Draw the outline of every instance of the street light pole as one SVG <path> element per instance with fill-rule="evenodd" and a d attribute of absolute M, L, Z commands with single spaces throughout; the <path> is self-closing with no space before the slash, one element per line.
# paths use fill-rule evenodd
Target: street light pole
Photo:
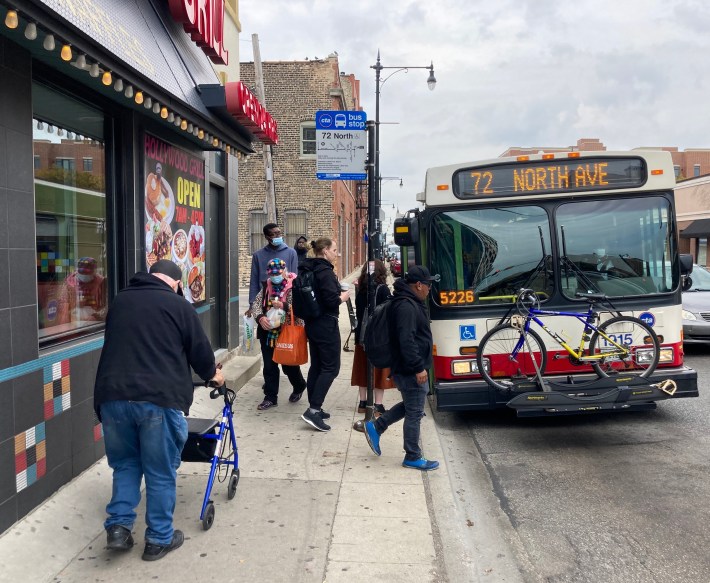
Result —
<path fill-rule="evenodd" d="M 370 67 L 375 70 L 376 82 L 375 122 L 368 121 L 368 150 L 370 157 L 368 167 L 368 262 L 374 261 L 375 258 L 381 259 L 381 233 L 377 226 L 379 220 L 381 200 L 381 183 L 383 179 L 380 173 L 380 153 L 379 149 L 380 123 L 380 94 L 382 85 L 391 77 L 397 73 L 403 71 L 408 72 L 409 69 L 425 69 L 430 71 L 427 81 L 428 88 L 433 91 L 436 84 L 434 73 L 433 61 L 427 66 L 405 66 L 393 67 L 381 65 L 380 53 L 378 49 L 376 64 Z M 367 409 L 365 421 L 370 421 L 374 419 L 374 373 L 373 368 L 368 358 L 367 363 L 368 378 L 367 393 Z M 372 314 L 374 298 L 372 296 L 370 282 L 372 275 L 372 270 L 368 263 L 368 289 L 367 298 L 368 314 Z M 395 69 L 392 73 L 381 80 L 381 72 L 386 69 Z"/>

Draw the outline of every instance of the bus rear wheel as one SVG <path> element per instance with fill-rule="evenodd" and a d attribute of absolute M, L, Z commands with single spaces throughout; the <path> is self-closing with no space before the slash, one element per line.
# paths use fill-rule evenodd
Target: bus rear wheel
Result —
<path fill-rule="evenodd" d="M 521 330 L 508 323 L 496 326 L 487 333 L 480 342 L 477 355 L 478 370 L 489 385 L 499 390 L 511 390 L 517 382 L 528 381 L 536 382 L 536 364 L 540 374 L 544 374 L 547 361 L 547 356 L 543 341 L 536 332 L 529 330 L 523 338 Z M 519 349 L 515 357 L 510 355 L 519 345 Z"/>

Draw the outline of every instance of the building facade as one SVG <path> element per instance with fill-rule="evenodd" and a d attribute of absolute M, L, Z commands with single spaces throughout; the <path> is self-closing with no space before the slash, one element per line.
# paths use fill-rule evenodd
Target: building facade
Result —
<path fill-rule="evenodd" d="M 194 16 L 195 2 L 87 0 L 0 0 L 0 273 L 0 459 L 0 533 L 104 455 L 102 430 L 93 410 L 93 386 L 102 345 L 105 315 L 112 299 L 137 271 L 143 271 L 159 258 L 171 259 L 181 267 L 188 301 L 192 302 L 216 351 L 226 354 L 239 344 L 240 309 L 237 290 L 237 167 L 258 136 L 274 143 L 276 129 L 265 110 L 255 106 L 235 77 L 223 86 L 213 64 L 238 63 L 238 43 L 225 40 L 225 30 L 237 31 L 236 0 L 212 1 L 203 7 L 211 25 Z"/>
<path fill-rule="evenodd" d="M 366 249 L 363 239 L 366 220 L 366 188 L 356 181 L 329 181 L 316 179 L 316 142 L 315 115 L 317 110 L 360 110 L 359 83 L 354 77 L 340 72 L 337 54 L 322 60 L 282 62 L 266 62 L 262 64 L 266 106 L 279 125 L 279 145 L 271 147 L 272 168 L 270 174 L 275 194 L 276 222 L 282 227 L 287 245 L 293 246 L 299 236 L 305 235 L 309 241 L 324 236 L 337 239 L 340 255 L 336 269 L 339 277 L 343 277 L 364 261 Z M 254 144 L 256 153 L 239 165 L 240 202 L 238 223 L 243 235 L 239 242 L 240 274 L 241 286 L 248 286 L 252 253 L 267 244 L 261 230 L 268 221 L 266 209 L 267 173 L 263 158 L 265 146 Z M 254 62 L 240 64 L 241 81 L 253 89 L 256 85 Z"/>
<path fill-rule="evenodd" d="M 680 253 L 692 253 L 695 263 L 705 266 L 709 266 L 708 255 L 708 241 L 710 237 L 710 176 L 703 176 L 696 178 L 692 178 L 679 182 L 675 188 L 676 216 L 679 235 L 679 241 Z"/>

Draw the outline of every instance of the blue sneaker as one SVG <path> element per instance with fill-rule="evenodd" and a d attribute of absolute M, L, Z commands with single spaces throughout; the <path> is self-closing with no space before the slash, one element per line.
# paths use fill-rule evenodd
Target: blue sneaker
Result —
<path fill-rule="evenodd" d="M 434 460 L 428 460 L 422 457 L 417 460 L 410 460 L 404 459 L 402 465 L 409 468 L 416 469 L 424 471 L 428 471 L 436 469 L 439 467 L 439 462 Z"/>
<path fill-rule="evenodd" d="M 364 431 L 368 444 L 372 450 L 377 456 L 381 456 L 381 451 L 379 443 L 380 439 L 380 436 L 377 432 L 374 424 L 371 420 L 365 423 L 365 431 Z"/>

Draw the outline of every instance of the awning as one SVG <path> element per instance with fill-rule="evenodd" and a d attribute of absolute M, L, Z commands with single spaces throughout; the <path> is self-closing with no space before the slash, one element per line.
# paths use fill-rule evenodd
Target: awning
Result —
<path fill-rule="evenodd" d="M 691 222 L 684 230 L 680 232 L 680 237 L 687 238 L 710 237 L 710 218 L 706 219 L 701 219 Z"/>

